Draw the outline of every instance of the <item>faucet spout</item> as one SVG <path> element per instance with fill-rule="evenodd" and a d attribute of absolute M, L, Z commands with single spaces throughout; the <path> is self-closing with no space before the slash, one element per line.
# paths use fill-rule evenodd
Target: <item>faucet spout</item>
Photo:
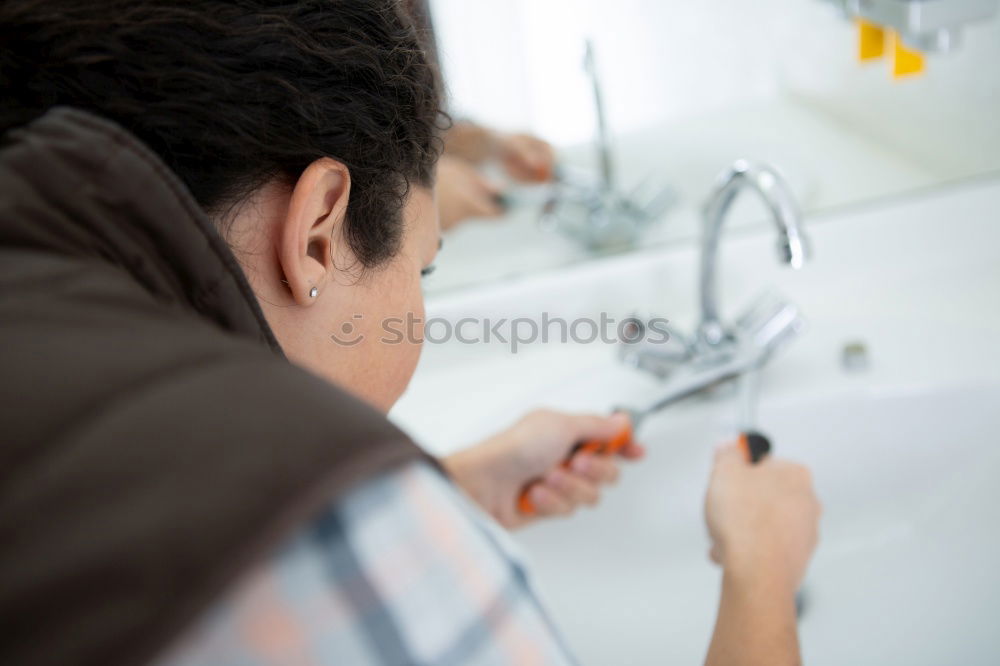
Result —
<path fill-rule="evenodd" d="M 795 269 L 801 268 L 808 259 L 808 251 L 800 213 L 791 189 L 777 171 L 770 166 L 740 159 L 721 175 L 704 208 L 704 223 L 701 249 L 700 288 L 701 319 L 698 329 L 698 341 L 709 348 L 715 348 L 731 339 L 731 335 L 721 321 L 718 302 L 717 283 L 719 242 L 728 211 L 742 189 L 752 189 L 763 199 L 777 228 L 779 260 Z"/>

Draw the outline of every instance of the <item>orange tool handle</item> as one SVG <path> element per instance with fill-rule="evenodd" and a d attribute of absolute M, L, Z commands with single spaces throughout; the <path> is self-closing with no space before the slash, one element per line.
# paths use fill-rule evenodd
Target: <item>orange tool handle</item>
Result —
<path fill-rule="evenodd" d="M 609 440 L 589 440 L 576 445 L 562 463 L 563 468 L 568 468 L 574 456 L 582 452 L 603 455 L 614 455 L 632 441 L 633 433 L 630 425 L 624 428 L 619 434 Z M 530 516 L 536 513 L 537 509 L 529 496 L 529 491 L 535 482 L 531 482 L 524 489 L 517 500 L 518 508 L 522 514 Z"/>

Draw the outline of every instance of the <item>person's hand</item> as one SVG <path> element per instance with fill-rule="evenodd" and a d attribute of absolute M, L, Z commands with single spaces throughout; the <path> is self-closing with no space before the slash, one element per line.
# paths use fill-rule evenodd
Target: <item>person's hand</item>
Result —
<path fill-rule="evenodd" d="M 445 154 L 439 159 L 436 186 L 436 193 L 442 229 L 447 230 L 470 218 L 496 217 L 505 212 L 499 201 L 500 189 L 481 174 L 474 165 L 461 157 Z"/>
<path fill-rule="evenodd" d="M 531 183 L 538 183 L 550 181 L 554 176 L 555 156 L 552 146 L 543 140 L 527 134 L 510 134 L 508 135 L 499 135 L 496 141 L 496 155 L 508 174 L 514 179 L 520 182 Z"/>
<path fill-rule="evenodd" d="M 797 665 L 802 663 L 797 632 L 795 596 L 817 542 L 820 505 L 813 490 L 809 471 L 801 465 L 768 457 L 755 465 L 746 460 L 744 452 L 735 444 L 721 448 L 717 453 L 706 499 L 706 520 L 712 541 L 710 557 L 723 567 L 722 590 L 716 625 L 706 658 L 706 666 L 747 665 Z"/>
<path fill-rule="evenodd" d="M 619 473 L 616 457 L 581 452 L 573 456 L 567 469 L 562 464 L 575 445 L 586 440 L 612 438 L 629 425 L 627 417 L 620 414 L 609 417 L 570 414 L 545 410 L 529 413 L 512 427 L 477 445 L 448 457 L 442 462 L 456 481 L 474 500 L 506 527 L 516 527 L 541 517 L 568 515 L 581 505 L 593 505 L 598 501 L 601 486 L 615 482 Z M 537 510 L 536 516 L 529 517 L 519 513 L 517 500 L 525 486 L 533 482 L 529 495 Z M 619 455 L 627 459 L 640 459 L 645 452 L 639 444 L 629 443 Z"/>
<path fill-rule="evenodd" d="M 769 456 L 755 465 L 747 461 L 744 452 L 735 444 L 722 447 L 717 453 L 705 501 L 706 520 L 712 543 L 710 554 L 712 560 L 737 577 L 761 575 L 765 570 L 779 574 L 777 578 L 787 583 L 787 588 L 793 595 L 801 581 L 818 540 L 818 524 L 821 508 L 813 488 L 809 470 L 804 466 Z"/>

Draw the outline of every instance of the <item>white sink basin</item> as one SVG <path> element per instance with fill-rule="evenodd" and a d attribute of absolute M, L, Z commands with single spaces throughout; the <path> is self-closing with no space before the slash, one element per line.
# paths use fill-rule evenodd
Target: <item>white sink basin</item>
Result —
<path fill-rule="evenodd" d="M 821 545 L 805 585 L 801 636 L 807 664 L 995 664 L 1000 652 L 996 604 L 1000 589 L 1000 483 L 1000 450 L 993 435 L 1000 427 L 1000 389 L 995 387 L 897 395 L 846 397 L 817 401 L 792 399 L 763 408 L 760 416 L 780 453 L 811 464 L 826 507 Z M 600 510 L 560 524 L 539 525 L 522 533 L 522 540 L 535 565 L 535 575 L 553 613 L 586 663 L 609 664 L 628 654 L 628 664 L 701 663 L 714 620 L 719 574 L 706 558 L 708 544 L 701 522 L 701 501 L 718 424 L 732 417 L 708 406 L 682 418 L 663 416 L 648 423 L 643 436 L 651 445 L 650 459 L 630 471 L 618 491 L 610 494 Z"/>
<path fill-rule="evenodd" d="M 759 423 L 781 454 L 810 464 L 825 508 L 821 545 L 805 584 L 801 639 L 809 664 L 1000 664 L 1000 630 L 995 609 L 1000 598 L 1000 361 L 1000 231 L 994 221 L 1000 205 L 1000 183 L 982 182 L 883 207 L 810 221 L 816 261 L 798 274 L 776 268 L 770 229 L 734 237 L 723 245 L 723 301 L 731 308 L 770 283 L 799 305 L 810 322 L 810 330 L 769 366 L 762 377 Z M 554 618 L 584 664 L 693 664 L 702 661 L 714 620 L 720 574 L 708 561 L 701 506 L 714 444 L 732 433 L 736 413 L 731 392 L 720 390 L 650 417 L 639 434 L 651 451 L 647 460 L 630 468 L 598 508 L 564 521 L 548 521 L 517 533 Z M 441 454 L 477 440 L 538 406 L 601 411 L 642 402 L 658 383 L 617 363 L 612 345 L 528 344 L 515 355 L 503 344 L 429 345 L 410 391 L 392 415 L 430 449 Z M 430 304 L 430 314 L 454 321 L 465 316 L 597 316 L 602 312 L 620 318 L 634 310 L 662 314 L 685 328 L 694 320 L 695 249 L 684 247 L 618 258 L 520 282 L 442 298 Z M 838 363 L 844 343 L 863 340 L 872 355 L 868 370 L 849 372 Z"/>

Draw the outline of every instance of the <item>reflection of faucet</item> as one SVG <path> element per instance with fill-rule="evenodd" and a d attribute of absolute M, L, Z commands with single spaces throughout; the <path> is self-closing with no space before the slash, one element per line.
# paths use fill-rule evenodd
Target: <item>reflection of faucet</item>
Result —
<path fill-rule="evenodd" d="M 775 350 L 800 332 L 805 323 L 796 307 L 780 298 L 770 295 L 760 299 L 729 328 L 723 325 L 718 314 L 716 283 L 718 245 L 726 214 L 739 192 L 745 187 L 753 189 L 763 197 L 778 228 L 780 259 L 794 268 L 800 268 L 806 260 L 806 246 L 798 210 L 789 188 L 774 169 L 765 165 L 740 160 L 722 174 L 705 207 L 700 271 L 701 319 L 695 340 L 691 340 L 673 331 L 667 344 L 655 344 L 644 341 L 644 331 L 630 331 L 626 342 L 620 346 L 620 356 L 625 363 L 670 380 L 658 400 L 670 402 L 686 397 L 763 365 Z"/>
<path fill-rule="evenodd" d="M 599 251 L 631 248 L 636 244 L 643 229 L 663 214 L 677 199 L 672 188 L 665 187 L 652 196 L 644 196 L 643 186 L 626 196 L 617 190 L 617 179 L 612 156 L 611 140 L 605 112 L 603 94 L 592 42 L 588 40 L 585 47 L 584 66 L 592 88 L 596 117 L 596 141 L 600 171 L 600 181 L 570 173 L 563 169 L 557 171 L 556 180 L 551 196 L 544 206 L 539 222 L 545 228 L 557 230 L 579 241 L 589 249 Z"/>
<path fill-rule="evenodd" d="M 584 68 L 590 79 L 594 100 L 597 131 L 597 147 L 600 164 L 603 189 L 607 192 L 612 192 L 615 187 L 614 169 L 612 161 L 610 140 L 604 106 L 602 88 L 595 60 L 593 45 L 591 40 L 587 40 L 585 45 Z"/>
<path fill-rule="evenodd" d="M 774 168 L 740 159 L 720 177 L 705 207 L 700 276 L 701 321 L 698 327 L 698 342 L 713 348 L 725 342 L 729 335 L 719 318 L 716 278 L 719 241 L 728 210 L 741 190 L 747 187 L 755 190 L 764 200 L 778 229 L 779 237 L 779 259 L 797 270 L 806 262 L 806 248 L 801 229 L 801 217 L 790 189 Z"/>

